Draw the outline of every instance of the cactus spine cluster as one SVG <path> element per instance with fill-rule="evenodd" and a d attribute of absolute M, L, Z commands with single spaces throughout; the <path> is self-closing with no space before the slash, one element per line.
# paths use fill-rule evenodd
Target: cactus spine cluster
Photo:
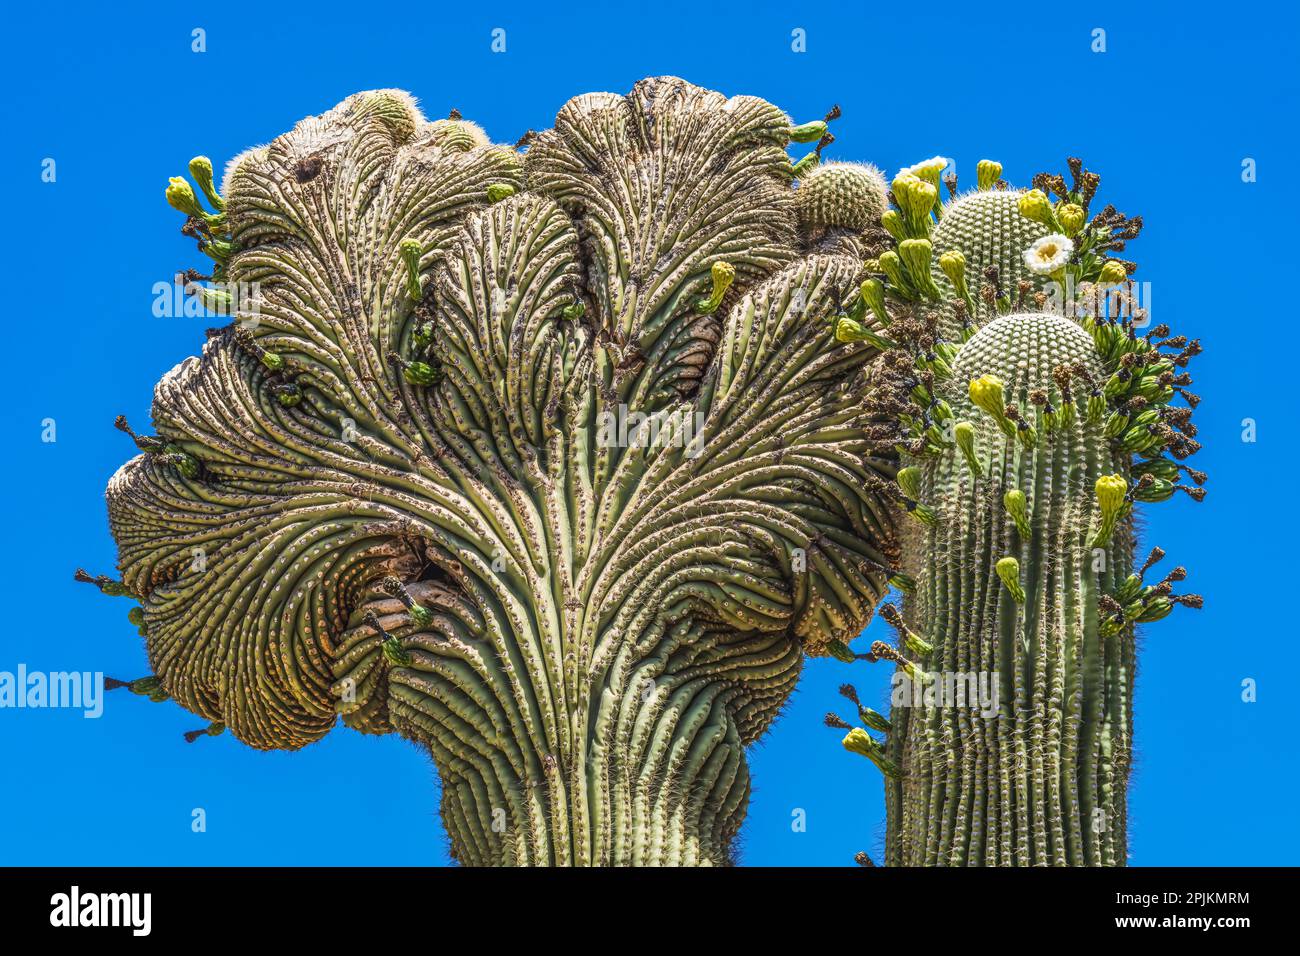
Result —
<path fill-rule="evenodd" d="M 220 191 L 202 157 L 166 193 L 213 264 L 211 275 L 188 274 L 191 291 L 232 319 L 156 387 L 153 436 L 134 436 L 141 453 L 112 477 L 107 494 L 122 581 L 86 577 L 109 593 L 132 595 L 154 675 L 129 687 L 207 717 L 210 728 L 258 748 L 301 748 L 342 722 L 367 733 L 398 732 L 428 748 L 442 778 L 442 811 L 455 859 L 468 864 L 703 864 L 728 862 L 751 788 L 743 749 L 765 731 L 795 684 L 803 656 L 840 648 L 866 624 L 896 562 L 892 508 L 873 490 L 895 467 L 872 452 L 862 395 L 876 346 L 836 340 L 836 321 L 864 277 L 863 260 L 880 248 L 885 182 L 871 167 L 819 163 L 836 114 L 802 125 L 757 97 L 726 97 L 670 77 L 641 81 L 629 95 L 589 94 L 569 101 L 552 129 L 500 147 L 457 113 L 430 123 L 400 91 L 362 93 L 231 162 Z M 815 144 L 793 160 L 790 143 Z"/>
<path fill-rule="evenodd" d="M 879 433 L 901 456 L 894 495 L 911 520 L 897 582 L 906 592 L 903 610 L 884 615 L 900 634 L 897 647 L 878 641 L 865 657 L 899 665 L 889 720 L 868 719 L 851 685 L 841 690 L 858 708 L 864 727 L 852 728 L 843 745 L 872 759 L 886 776 L 888 819 L 885 862 L 896 865 L 1123 865 L 1126 861 L 1126 790 L 1132 755 L 1135 624 L 1161 619 L 1178 603 L 1199 607 L 1200 597 L 1172 593 L 1186 571 L 1177 567 L 1157 584 L 1143 578 L 1164 553 L 1158 548 L 1134 571 L 1133 503 L 1165 500 L 1180 489 L 1199 501 L 1204 475 L 1177 463 L 1197 449 L 1185 366 L 1200 346 L 1150 324 L 1130 291 L 1133 264 L 1113 258 L 1142 226 L 1110 207 L 1088 215 L 1099 179 L 1071 159 L 1072 182 L 1042 174 L 1028 193 L 1006 188 L 998 163 L 980 163 L 978 190 L 939 204 L 939 159 L 906 170 L 892 182 L 895 208 L 884 217 L 897 246 L 872 265 L 873 334 L 897 345 L 882 357 L 889 374 L 870 402 L 895 414 L 894 426 Z M 851 726 L 830 714 L 832 727 Z"/>

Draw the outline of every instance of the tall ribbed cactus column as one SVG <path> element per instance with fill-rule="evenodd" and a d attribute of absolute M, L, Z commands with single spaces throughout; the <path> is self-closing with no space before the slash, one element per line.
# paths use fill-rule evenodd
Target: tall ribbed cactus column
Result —
<path fill-rule="evenodd" d="M 1184 458 L 1196 450 L 1185 366 L 1200 347 L 1147 322 L 1126 281 L 1131 264 L 1111 258 L 1141 226 L 1108 207 L 1089 219 L 1086 211 L 1098 181 L 1072 159 L 1073 188 L 1060 177 L 1035 178 L 1058 196 L 1007 190 L 998 163 L 980 163 L 980 190 L 942 205 L 937 200 L 939 159 L 906 170 L 892 183 L 896 208 L 884 218 L 898 246 L 881 256 L 861 292 L 871 307 L 861 334 L 896 346 L 884 356 L 888 375 L 869 401 L 897 412 L 897 429 L 880 433 L 902 457 L 894 494 L 911 519 L 896 584 L 907 593 L 902 611 L 887 605 L 882 616 L 899 632 L 897 647 L 878 641 L 864 657 L 898 664 L 889 718 L 862 707 L 855 688 L 844 687 L 865 726 L 855 729 L 832 713 L 829 725 L 850 730 L 845 747 L 872 759 L 886 776 L 888 825 L 884 860 L 894 865 L 1123 865 L 1127 858 L 1126 795 L 1132 756 L 1135 625 L 1160 619 L 1178 603 L 1199 607 L 1200 597 L 1171 593 L 1186 571 L 1177 567 L 1156 585 L 1143 581 L 1159 549 L 1134 573 L 1133 502 L 1166 500 L 1179 488 L 1199 501 L 1204 475 L 1163 457 Z M 1176 484 L 1184 470 L 1197 486 Z"/>
<path fill-rule="evenodd" d="M 891 755 L 907 772 L 900 781 L 899 812 L 890 829 L 888 858 L 906 865 L 1121 863 L 1124 859 L 1124 805 L 1130 754 L 1134 640 L 1131 628 L 1102 638 L 1097 600 L 1117 588 L 1131 563 L 1130 519 L 1124 517 L 1105 543 L 1091 533 L 1101 519 L 1092 491 L 1104 475 L 1128 479 L 1126 457 L 1111 447 L 1100 421 L 1090 421 L 1071 403 L 1068 424 L 1031 439 L 1014 423 L 1007 434 L 996 417 L 977 408 L 962 384 L 975 381 L 997 393 L 979 397 L 1000 413 L 1008 402 L 1030 409 L 1030 393 L 1052 388 L 1056 369 L 1078 366 L 1096 380 L 1103 374 L 1090 336 L 1073 321 L 1047 314 L 1017 314 L 992 319 L 962 347 L 953 364 L 953 379 L 939 393 L 957 419 L 974 425 L 974 467 L 955 446 L 922 467 L 919 495 L 937 514 L 908 553 L 904 568 L 919 584 L 907 603 L 907 616 L 936 648 L 924 663 L 931 673 L 996 675 L 997 713 L 995 718 L 949 704 L 907 706 L 894 713 L 901 730 L 891 741 Z"/>

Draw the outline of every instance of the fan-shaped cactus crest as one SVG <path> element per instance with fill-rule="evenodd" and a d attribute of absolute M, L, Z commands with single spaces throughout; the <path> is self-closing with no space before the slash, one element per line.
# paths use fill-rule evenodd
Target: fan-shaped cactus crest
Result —
<path fill-rule="evenodd" d="M 112 478 L 107 493 L 122 582 L 96 582 L 134 596 L 155 677 L 134 690 L 172 699 L 256 748 L 296 748 L 323 737 L 339 719 L 362 732 L 398 732 L 428 747 L 442 780 L 442 811 L 456 860 L 477 865 L 726 863 L 750 793 L 743 749 L 766 729 L 795 684 L 802 658 L 856 637 L 886 587 L 893 558 L 891 506 L 875 488 L 894 468 L 872 452 L 863 404 L 874 346 L 835 339 L 836 318 L 859 312 L 864 258 L 878 251 L 885 184 L 872 168 L 790 159 L 791 142 L 825 143 L 825 121 L 797 125 L 773 105 L 664 78 L 641 81 L 629 95 L 589 94 L 569 101 L 550 130 L 503 148 L 458 114 L 429 123 L 402 92 L 364 92 L 231 162 L 219 191 L 204 159 L 190 167 L 211 212 L 183 179 L 167 191 L 216 267 L 193 290 L 233 319 L 156 386 L 153 436 L 134 436 L 142 452 Z"/>

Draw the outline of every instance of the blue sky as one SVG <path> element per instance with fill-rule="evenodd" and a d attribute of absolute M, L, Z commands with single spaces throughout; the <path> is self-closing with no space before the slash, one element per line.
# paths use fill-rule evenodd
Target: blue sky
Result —
<path fill-rule="evenodd" d="M 110 571 L 115 558 L 101 492 L 132 447 L 111 425 L 119 412 L 144 427 L 155 380 L 203 342 L 204 318 L 154 318 L 152 286 L 199 261 L 161 191 L 201 151 L 218 164 L 363 88 L 408 88 L 434 117 L 456 107 L 504 143 L 549 124 L 568 96 L 592 90 L 626 91 L 640 76 L 670 73 L 725 92 L 763 95 L 803 121 L 842 105 L 832 157 L 870 160 L 888 171 L 936 154 L 952 156 L 967 183 L 979 158 L 999 158 L 1013 183 L 1079 155 L 1103 176 L 1101 197 L 1147 222 L 1131 252 L 1153 289 L 1152 315 L 1207 345 L 1194 367 L 1209 497 L 1200 507 L 1183 497 L 1146 510 L 1144 542 L 1163 546 L 1208 603 L 1200 613 L 1180 609 L 1142 634 L 1130 816 L 1132 864 L 1293 864 L 1300 861 L 1294 794 L 1300 775 L 1296 737 L 1297 628 L 1289 605 L 1296 586 L 1277 572 L 1293 559 L 1295 503 L 1285 497 L 1297 453 L 1278 334 L 1293 322 L 1297 251 L 1279 242 L 1295 231 L 1296 12 L 1264 2 L 1228 15 L 1182 3 L 1167 14 L 1136 4 L 854 4 L 640 4 L 630 11 L 523 4 L 332 4 L 115 5 L 107 10 L 49 1 L 13 10 L 3 43 L 5 149 L 0 152 L 0 205 L 10 217 L 0 256 L 9 307 L 0 358 L 6 445 L 0 486 L 11 505 L 0 562 L 8 625 L 0 642 L 0 670 L 88 670 L 135 678 L 148 669 L 125 603 L 71 582 L 74 567 Z M 398 738 L 367 739 L 343 729 L 299 753 L 258 754 L 226 736 L 186 746 L 180 733 L 203 725 L 192 714 L 117 692 L 98 721 L 67 710 L 0 710 L 0 864 L 415 864 L 447 862 L 430 760 Z M 884 823 L 879 777 L 868 762 L 845 753 L 820 720 L 847 678 L 872 702 L 885 699 L 887 670 L 813 661 L 783 717 L 750 757 L 756 787 L 741 847 L 746 865 L 846 865 L 858 849 L 877 851 Z M 206 30 L 206 53 L 191 52 L 193 29 Z M 207 832 L 191 832 L 193 809 L 206 811 Z M 491 52 L 493 29 L 505 29 L 506 52 Z M 1257 702 L 1242 702 L 1242 681 L 1256 681 Z M 42 420 L 53 418 L 58 440 L 42 442 Z M 1244 159 L 1255 160 L 1257 182 L 1242 182 Z M 41 181 L 45 159 L 56 160 L 56 182 Z M 1094 29 L 1105 29 L 1106 52 L 1093 53 Z M 806 53 L 792 51 L 792 31 L 804 30 Z M 1255 421 L 1256 441 L 1243 441 L 1243 419 Z M 790 826 L 797 809 L 806 812 L 806 831 Z"/>

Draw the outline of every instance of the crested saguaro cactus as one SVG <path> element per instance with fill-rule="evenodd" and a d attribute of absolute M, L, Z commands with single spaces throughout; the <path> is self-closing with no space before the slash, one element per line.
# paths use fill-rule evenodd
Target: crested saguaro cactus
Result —
<path fill-rule="evenodd" d="M 857 706 L 864 726 L 850 730 L 844 747 L 874 760 L 887 777 L 886 863 L 906 865 L 1123 865 L 1126 860 L 1126 791 L 1132 751 L 1135 624 L 1161 619 L 1178 603 L 1199 608 L 1200 596 L 1171 593 L 1186 571 L 1177 567 L 1156 585 L 1143 578 L 1163 553 L 1158 547 L 1135 573 L 1132 504 L 1165 500 L 1181 489 L 1199 502 L 1205 475 L 1177 463 L 1197 449 L 1186 365 L 1200 345 L 1151 325 L 1132 293 L 1132 263 L 1111 258 L 1142 226 L 1108 207 L 1088 218 L 1099 178 L 1071 159 L 1072 184 L 1043 174 L 1028 193 L 1007 189 L 998 163 L 981 162 L 978 191 L 938 202 L 940 159 L 904 171 L 892 184 L 895 208 L 884 219 L 898 245 L 875 262 L 863 293 L 876 304 L 865 336 L 890 336 L 889 373 L 871 400 L 896 421 L 878 434 L 902 459 L 893 494 L 913 520 L 903 540 L 904 611 L 886 604 L 883 615 L 900 633 L 897 647 L 878 641 L 866 657 L 899 665 L 889 719 L 862 707 L 851 685 L 841 689 Z M 830 714 L 831 727 L 851 728 Z M 1184 471 L 1195 484 L 1177 484 Z"/>
<path fill-rule="evenodd" d="M 839 652 L 867 621 L 895 562 L 892 508 L 876 489 L 895 469 L 870 451 L 864 369 L 878 349 L 832 335 L 863 279 L 863 257 L 878 252 L 885 183 L 873 168 L 818 163 L 827 123 L 796 125 L 775 106 L 663 78 L 641 81 L 629 95 L 591 94 L 569 101 L 550 130 L 502 148 L 457 114 L 428 123 L 403 92 L 364 92 L 232 161 L 219 191 L 202 157 L 190 169 L 211 212 L 183 178 L 167 194 L 215 265 L 212 276 L 189 275 L 192 291 L 234 319 L 158 383 L 152 412 L 157 436 L 134 435 L 142 453 L 114 474 L 107 492 L 122 581 L 86 577 L 110 593 L 130 594 L 155 674 L 130 689 L 178 703 L 255 748 L 297 748 L 323 737 L 338 719 L 366 733 L 397 732 L 426 746 L 437 764 L 453 857 L 468 864 L 698 864 L 728 862 L 750 789 L 743 749 L 766 729 L 792 689 L 805 653 Z M 792 164 L 789 143 L 816 142 L 816 149 Z"/>

